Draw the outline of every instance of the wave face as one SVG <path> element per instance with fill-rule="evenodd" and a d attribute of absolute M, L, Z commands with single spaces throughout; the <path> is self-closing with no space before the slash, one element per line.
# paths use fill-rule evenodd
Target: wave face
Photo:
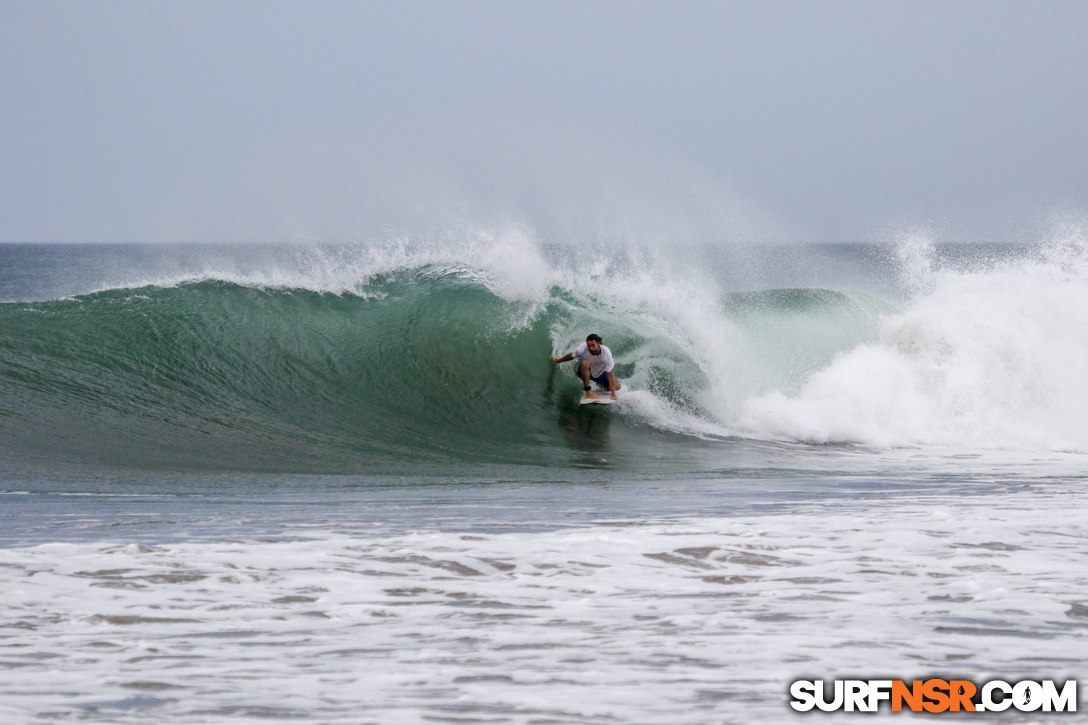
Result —
<path fill-rule="evenodd" d="M 846 256 L 854 277 L 835 286 L 761 286 L 749 284 L 757 263 L 673 255 L 667 259 L 634 253 L 586 256 L 548 250 L 521 236 L 446 249 L 397 246 L 282 256 L 264 267 L 160 268 L 138 280 L 69 297 L 0 303 L 0 446 L 12 454 L 158 468 L 396 473 L 479 461 L 547 466 L 585 463 L 584 455 L 629 454 L 645 461 L 678 460 L 736 439 L 897 447 L 913 445 L 1087 451 L 1088 435 L 1078 421 L 1088 397 L 1082 372 L 1088 362 L 1088 256 L 1076 244 L 961 262 L 926 245 L 906 245 L 874 262 L 870 248 L 819 250 L 817 257 Z M 578 408 L 579 385 L 567 365 L 556 368 L 546 358 L 572 348 L 588 331 L 602 334 L 617 356 L 623 406 L 605 411 Z M 787 283 L 798 252 L 749 251 Z M 896 287 L 861 291 L 862 269 L 885 270 L 893 260 Z"/>
<path fill-rule="evenodd" d="M 181 463 L 191 466 L 343 468 L 345 464 L 417 458 L 453 450 L 473 455 L 489 448 L 530 444 L 539 421 L 510 426 L 511 411 L 541 410 L 542 386 L 523 384 L 531 377 L 547 380 L 549 340 L 545 315 L 513 331 L 503 321 L 511 307 L 483 288 L 454 276 L 421 272 L 371 282 L 365 294 L 337 295 L 302 289 L 265 289 L 218 281 L 100 292 L 69 300 L 3 306 L 2 315 L 7 334 L 0 355 L 5 385 L 14 392 L 3 402 L 6 433 L 40 450 L 54 449 L 141 465 Z"/>

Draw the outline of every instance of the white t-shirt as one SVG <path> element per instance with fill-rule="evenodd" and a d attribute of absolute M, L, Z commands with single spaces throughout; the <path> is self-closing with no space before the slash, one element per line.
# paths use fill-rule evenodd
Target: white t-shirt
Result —
<path fill-rule="evenodd" d="M 598 355 L 593 355 L 589 352 L 587 342 L 582 342 L 571 352 L 576 360 L 589 361 L 591 378 L 597 378 L 602 374 L 613 370 L 614 366 L 614 362 L 612 354 L 609 348 L 601 343 L 601 353 Z"/>

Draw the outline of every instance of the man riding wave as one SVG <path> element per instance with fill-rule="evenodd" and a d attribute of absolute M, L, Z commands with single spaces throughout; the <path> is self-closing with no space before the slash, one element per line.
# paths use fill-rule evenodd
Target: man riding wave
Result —
<path fill-rule="evenodd" d="M 622 386 L 614 375 L 614 361 L 611 350 L 603 344 L 602 338 L 596 334 L 589 334 L 585 341 L 561 357 L 549 356 L 552 363 L 560 363 L 576 359 L 574 374 L 582 380 L 585 396 L 589 398 L 600 398 L 592 389 L 591 382 L 596 382 L 600 387 L 609 391 L 613 401 L 617 399 L 616 393 Z"/>

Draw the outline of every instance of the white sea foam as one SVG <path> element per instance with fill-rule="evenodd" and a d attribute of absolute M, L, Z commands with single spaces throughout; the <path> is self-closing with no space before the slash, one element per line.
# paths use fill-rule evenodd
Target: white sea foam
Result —
<path fill-rule="evenodd" d="M 915 240 L 905 253 L 911 288 L 918 292 L 902 312 L 885 318 L 877 341 L 844 352 L 810 379 L 797 396 L 774 393 L 747 400 L 733 421 L 747 435 L 814 441 L 853 441 L 882 446 L 930 444 L 993 448 L 1088 451 L 1088 429 L 1083 424 L 1083 411 L 1088 408 L 1088 379 L 1082 374 L 1088 364 L 1088 259 L 1082 249 L 1065 247 L 1032 258 L 998 264 L 980 270 L 949 268 L 934 270 L 931 260 L 918 256 L 933 251 Z"/>
<path fill-rule="evenodd" d="M 469 534 L 429 532 L 374 538 L 322 535 L 295 542 L 180 543 L 156 546 L 58 543 L 1 551 L 0 710 L 10 725 L 91 719 L 119 723 L 262 722 L 273 719 L 329 723 L 408 723 L 465 718 L 501 722 L 795 722 L 785 694 L 793 679 L 892 676 L 906 679 L 939 673 L 966 679 L 1076 678 L 1088 663 L 1085 597 L 1088 586 L 1088 529 L 1083 520 L 1084 492 L 1035 492 L 861 503 L 823 502 L 782 514 L 593 526 L 535 534 Z"/>

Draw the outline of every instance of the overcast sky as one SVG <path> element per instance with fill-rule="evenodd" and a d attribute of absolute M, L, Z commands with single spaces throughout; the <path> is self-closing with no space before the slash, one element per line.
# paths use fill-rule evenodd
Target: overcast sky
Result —
<path fill-rule="evenodd" d="M 546 238 L 593 242 L 605 239 L 733 241 L 879 241 L 912 228 L 930 230 L 939 240 L 1024 241 L 1054 221 L 1088 211 L 1088 2 L 935 1 L 602 2 L 454 0 L 409 2 L 40 2 L 0 0 L 0 241 L 351 241 L 395 231 L 517 223 Z"/>

